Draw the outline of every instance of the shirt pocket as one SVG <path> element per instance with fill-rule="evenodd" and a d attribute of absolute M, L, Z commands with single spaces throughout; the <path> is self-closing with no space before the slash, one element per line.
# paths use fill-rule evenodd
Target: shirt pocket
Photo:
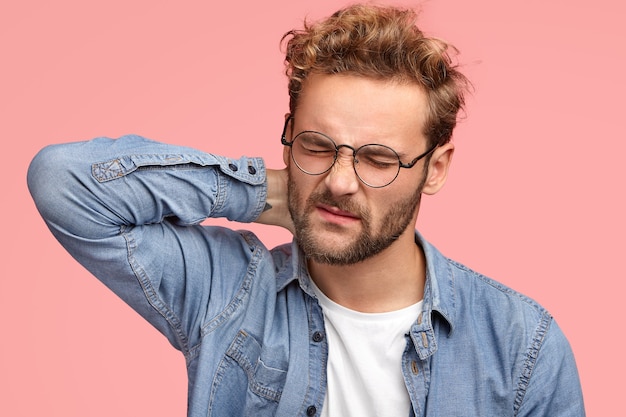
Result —
<path fill-rule="evenodd" d="M 274 349 L 264 347 L 252 336 L 244 330 L 240 330 L 228 349 L 218 369 L 217 378 L 212 388 L 211 403 L 220 409 L 222 404 L 227 404 L 231 415 L 254 415 L 261 412 L 265 415 L 272 415 L 272 411 L 275 411 L 282 394 L 287 374 L 288 356 L 277 354 L 284 351 L 280 348 Z M 212 415 L 219 415 L 219 409 L 213 409 Z"/>

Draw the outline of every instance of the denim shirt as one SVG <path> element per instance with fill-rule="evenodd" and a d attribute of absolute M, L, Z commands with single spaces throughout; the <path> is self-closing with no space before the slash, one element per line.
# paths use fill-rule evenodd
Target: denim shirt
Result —
<path fill-rule="evenodd" d="M 28 184 L 38 208 L 52 232 L 69 253 L 169 339 L 185 356 L 188 370 L 188 416 L 319 416 L 325 395 L 328 348 L 322 311 L 313 293 L 303 254 L 294 242 L 269 251 L 253 233 L 200 224 L 208 217 L 223 217 L 241 222 L 253 222 L 265 208 L 266 178 L 263 160 L 256 158 L 229 159 L 187 148 L 158 143 L 134 135 L 115 140 L 100 138 L 87 142 L 48 146 L 37 155 L 29 167 Z M 414 416 L 581 416 L 585 414 L 578 375 L 570 345 L 549 313 L 532 300 L 443 256 L 416 232 L 416 243 L 424 249 L 427 266 L 423 308 L 407 334 L 401 367 Z"/>

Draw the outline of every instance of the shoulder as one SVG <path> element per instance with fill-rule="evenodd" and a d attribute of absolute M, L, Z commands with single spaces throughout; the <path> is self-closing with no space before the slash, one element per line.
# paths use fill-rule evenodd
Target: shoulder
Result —
<path fill-rule="evenodd" d="M 487 339 L 503 344 L 502 348 L 507 350 L 517 345 L 515 350 L 529 352 L 534 349 L 540 349 L 555 320 L 547 309 L 532 298 L 496 280 L 482 274 L 456 261 L 446 258 L 446 265 L 452 297 L 449 308 L 453 313 L 453 327 L 461 332 L 477 333 Z"/>
<path fill-rule="evenodd" d="M 490 316 L 494 320 L 500 321 L 510 319 L 512 315 L 530 315 L 538 318 L 545 315 L 549 315 L 547 311 L 533 299 L 513 289 L 504 284 L 478 272 L 444 255 L 434 246 L 417 233 L 416 240 L 423 250 L 426 258 L 426 274 L 427 280 L 424 296 L 426 303 L 446 317 L 452 326 L 466 319 L 468 314 L 479 316 Z"/>
<path fill-rule="evenodd" d="M 425 298 L 430 296 L 433 309 L 440 312 L 443 316 L 447 318 L 453 328 L 468 320 L 474 320 L 489 321 L 506 325 L 519 323 L 536 329 L 536 323 L 552 319 L 549 312 L 532 298 L 513 289 L 499 281 L 495 280 L 443 255 L 435 247 L 418 236 L 424 250 L 427 262 L 427 287 L 425 291 Z"/>
<path fill-rule="evenodd" d="M 499 281 L 478 272 L 452 259 L 446 258 L 448 264 L 453 277 L 457 295 L 468 301 L 475 303 L 479 306 L 492 306 L 502 312 L 509 310 L 537 316 L 550 315 L 547 310 L 530 296 L 523 294 Z"/>
<path fill-rule="evenodd" d="M 499 281 L 495 280 L 443 255 L 430 244 L 424 243 L 428 266 L 428 280 L 425 296 L 431 298 L 433 310 L 441 314 L 449 325 L 450 335 L 454 335 L 456 340 L 481 340 L 482 344 L 500 352 L 516 352 L 523 355 L 534 349 L 540 349 L 553 323 L 553 318 L 549 311 L 533 299 L 513 289 Z"/>

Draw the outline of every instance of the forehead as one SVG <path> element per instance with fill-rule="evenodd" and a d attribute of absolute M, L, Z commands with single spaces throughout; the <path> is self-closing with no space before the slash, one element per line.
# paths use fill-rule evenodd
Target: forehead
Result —
<path fill-rule="evenodd" d="M 311 74 L 303 84 L 302 89 L 294 117 L 295 131 L 314 130 L 322 132 L 332 137 L 339 143 L 346 143 L 354 145 L 361 145 L 367 143 L 383 143 L 393 147 L 416 145 L 426 139 L 423 134 L 427 103 L 426 94 L 418 84 L 374 79 L 355 75 L 339 74 L 328 75 L 322 74 Z"/>

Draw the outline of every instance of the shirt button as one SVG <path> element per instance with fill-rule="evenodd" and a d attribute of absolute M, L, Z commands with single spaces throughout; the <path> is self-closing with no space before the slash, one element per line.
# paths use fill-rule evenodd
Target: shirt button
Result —
<path fill-rule="evenodd" d="M 321 342 L 324 338 L 324 333 L 319 331 L 316 331 L 313 335 L 312 337 L 313 341 L 317 343 Z"/>
<path fill-rule="evenodd" d="M 248 170 L 249 174 L 254 175 L 255 175 L 257 171 L 256 170 L 254 166 L 250 165 L 248 165 Z"/>
<path fill-rule="evenodd" d="M 310 417 L 315 415 L 317 411 L 316 407 L 314 406 L 309 406 L 306 411 L 307 416 L 309 416 Z"/>
<path fill-rule="evenodd" d="M 229 167 L 230 169 L 235 172 L 238 171 L 238 167 L 235 164 L 231 163 L 230 162 Z"/>
<path fill-rule="evenodd" d="M 414 360 L 412 361 L 411 362 L 411 368 L 412 372 L 414 375 L 418 375 L 419 371 L 418 365 L 416 361 Z"/>

